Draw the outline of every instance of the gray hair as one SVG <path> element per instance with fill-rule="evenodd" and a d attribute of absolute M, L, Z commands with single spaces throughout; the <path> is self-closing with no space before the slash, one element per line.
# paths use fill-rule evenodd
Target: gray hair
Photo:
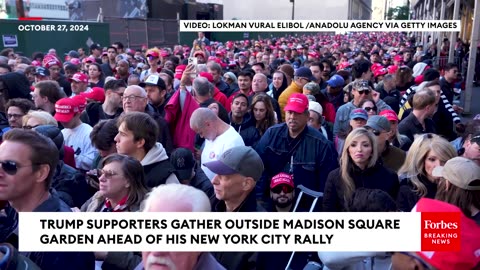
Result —
<path fill-rule="evenodd" d="M 206 78 L 202 77 L 198 77 L 194 79 L 193 84 L 193 89 L 198 96 L 204 97 L 212 94 L 214 89 L 213 87 Z"/>
<path fill-rule="evenodd" d="M 206 64 L 198 64 L 196 67 L 197 73 L 206 72 L 208 72 L 208 69 Z"/>
<path fill-rule="evenodd" d="M 304 88 L 310 91 L 312 96 L 313 94 L 314 96 L 320 92 L 320 88 L 319 84 L 318 84 L 315 82 L 310 82 L 306 84 L 305 83 Z"/>
<path fill-rule="evenodd" d="M 218 120 L 219 120 L 218 116 L 211 110 L 208 108 L 197 108 L 192 114 L 190 118 L 190 128 L 195 129 L 202 126 L 207 122 L 214 122 Z"/>
<path fill-rule="evenodd" d="M 207 65 L 208 68 L 212 70 L 216 70 L 219 74 L 222 74 L 222 67 L 216 62 L 209 62 Z"/>
<path fill-rule="evenodd" d="M 383 81 L 389 81 L 394 79 L 394 75 L 392 74 L 387 74 L 383 77 Z"/>
<path fill-rule="evenodd" d="M 237 79 L 236 75 L 232 72 L 226 72 L 224 75 L 229 77 L 234 83 L 237 83 Z"/>
<path fill-rule="evenodd" d="M 125 91 L 130 90 L 138 90 L 141 97 L 142 97 L 146 98 L 147 96 L 146 90 L 143 88 L 137 85 L 132 85 L 128 86 L 125 90 Z"/>
<path fill-rule="evenodd" d="M 211 212 L 211 205 L 209 200 L 206 194 L 202 191 L 193 187 L 188 185 L 178 184 L 163 184 L 152 189 L 144 201 L 143 206 L 143 212 L 148 212 L 154 204 L 162 202 L 169 202 L 173 204 L 176 202 L 181 202 L 187 204 L 191 206 L 191 212 Z"/>

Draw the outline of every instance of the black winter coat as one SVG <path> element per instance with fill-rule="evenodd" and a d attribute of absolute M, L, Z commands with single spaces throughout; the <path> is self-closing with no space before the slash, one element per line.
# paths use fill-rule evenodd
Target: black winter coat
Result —
<path fill-rule="evenodd" d="M 351 175 L 354 181 L 355 189 L 361 188 L 374 189 L 379 189 L 388 193 L 393 199 L 397 197 L 399 186 L 398 176 L 392 171 L 386 168 L 379 162 L 375 166 L 362 170 L 355 165 Z M 344 196 L 345 189 L 340 175 L 340 167 L 331 172 L 328 176 L 325 188 L 323 200 L 323 210 L 329 212 L 339 212 L 346 211 Z"/>
<path fill-rule="evenodd" d="M 416 204 L 421 197 L 418 193 L 414 191 L 414 186 L 410 178 L 404 178 L 400 177 L 402 178 L 400 184 L 399 190 L 397 198 L 397 205 L 399 210 L 405 212 L 410 212 Z M 437 184 L 430 181 L 423 175 L 419 175 L 418 177 L 421 183 L 423 183 L 427 189 L 427 192 L 424 197 L 427 198 L 434 199 L 436 195 L 437 189 Z"/>

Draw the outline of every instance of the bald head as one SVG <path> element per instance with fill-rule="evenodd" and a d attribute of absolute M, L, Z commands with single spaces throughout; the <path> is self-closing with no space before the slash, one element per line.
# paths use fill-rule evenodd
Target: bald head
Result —
<path fill-rule="evenodd" d="M 205 123 L 206 122 L 213 122 L 217 121 L 218 117 L 213 111 L 207 108 L 197 108 L 192 114 L 190 120 L 190 127 L 194 130 L 201 128 Z"/>

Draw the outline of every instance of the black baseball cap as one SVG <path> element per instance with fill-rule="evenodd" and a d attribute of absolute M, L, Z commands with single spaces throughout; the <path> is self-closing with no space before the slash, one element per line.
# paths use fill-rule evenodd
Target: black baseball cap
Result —
<path fill-rule="evenodd" d="M 177 177 L 180 181 L 183 180 L 189 180 L 192 174 L 192 170 L 193 170 L 196 164 L 193 154 L 189 149 L 183 148 L 176 148 L 172 153 L 170 157 L 170 161 L 174 168 L 175 168 Z"/>

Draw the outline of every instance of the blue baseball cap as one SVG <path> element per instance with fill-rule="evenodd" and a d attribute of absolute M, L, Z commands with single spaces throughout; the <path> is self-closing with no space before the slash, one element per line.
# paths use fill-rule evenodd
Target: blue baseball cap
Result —
<path fill-rule="evenodd" d="M 358 118 L 366 120 L 368 120 L 368 114 L 366 110 L 359 108 L 355 109 L 350 113 L 350 120 L 358 119 Z"/>
<path fill-rule="evenodd" d="M 301 77 L 308 79 L 310 81 L 315 81 L 316 79 L 313 75 L 310 69 L 306 67 L 300 67 L 295 71 L 294 76 Z"/>
<path fill-rule="evenodd" d="M 344 85 L 345 83 L 343 77 L 337 74 L 334 74 L 327 82 L 327 84 L 332 87 L 339 87 Z"/>

